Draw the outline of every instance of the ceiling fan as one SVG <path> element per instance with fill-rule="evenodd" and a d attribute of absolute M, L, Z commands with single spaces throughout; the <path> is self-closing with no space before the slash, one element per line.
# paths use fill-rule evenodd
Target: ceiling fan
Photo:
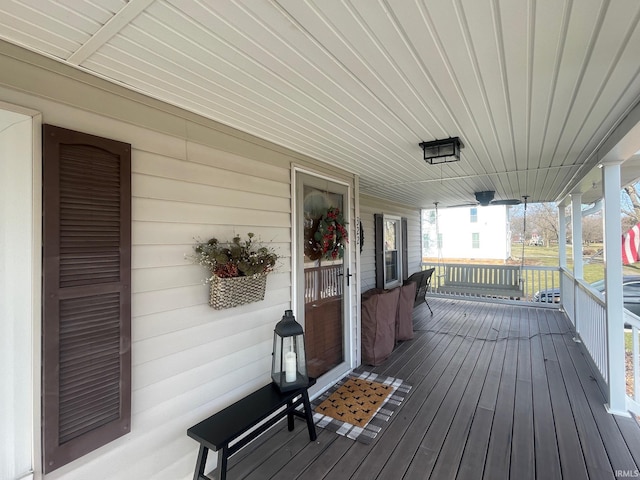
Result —
<path fill-rule="evenodd" d="M 452 206 L 452 207 L 471 206 L 478 205 L 482 206 L 497 205 L 504 205 L 511 206 L 520 204 L 522 200 L 516 199 L 494 200 L 495 191 L 483 191 L 479 192 L 474 192 L 476 202 L 470 202 L 470 203 Z"/>
<path fill-rule="evenodd" d="M 495 192 L 493 191 L 483 191 L 481 192 L 475 192 L 475 196 L 477 201 L 481 206 L 496 205 L 517 205 L 522 202 L 518 199 L 514 199 L 494 200 Z"/>

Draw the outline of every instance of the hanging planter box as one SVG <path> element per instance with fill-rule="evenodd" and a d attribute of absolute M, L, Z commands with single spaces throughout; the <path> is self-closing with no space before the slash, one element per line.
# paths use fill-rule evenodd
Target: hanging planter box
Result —
<path fill-rule="evenodd" d="M 209 305 L 215 309 L 224 309 L 231 308 L 250 303 L 264 300 L 266 285 L 267 273 L 260 273 L 250 276 L 223 278 L 213 276 L 210 282 L 210 294 Z"/>

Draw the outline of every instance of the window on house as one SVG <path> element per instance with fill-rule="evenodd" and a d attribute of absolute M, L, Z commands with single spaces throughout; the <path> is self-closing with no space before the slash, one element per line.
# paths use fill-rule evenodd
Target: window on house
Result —
<path fill-rule="evenodd" d="M 129 432 L 131 411 L 131 183 L 131 148 L 128 144 L 47 125 L 43 129 L 43 324 L 42 329 L 43 395 L 42 417 L 43 441 L 43 469 L 48 473 Z"/>
<path fill-rule="evenodd" d="M 474 207 L 475 208 L 470 208 L 470 222 L 473 223 L 477 223 L 478 219 L 478 209 Z"/>
<path fill-rule="evenodd" d="M 401 234 L 400 219 L 389 218 L 385 218 L 384 223 L 384 260 L 385 282 L 385 288 L 389 288 L 397 285 L 400 281 L 402 275 L 400 260 L 400 244 Z"/>
<path fill-rule="evenodd" d="M 376 235 L 376 287 L 386 289 L 401 285 L 407 274 L 407 234 L 406 219 L 398 217 L 378 214 L 375 215 Z"/>
<path fill-rule="evenodd" d="M 479 233 L 472 233 L 472 248 L 476 249 L 480 248 L 480 238 Z"/>

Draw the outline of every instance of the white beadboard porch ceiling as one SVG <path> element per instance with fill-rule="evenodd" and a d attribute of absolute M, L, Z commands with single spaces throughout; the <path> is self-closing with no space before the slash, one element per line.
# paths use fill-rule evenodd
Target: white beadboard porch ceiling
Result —
<path fill-rule="evenodd" d="M 0 37 L 93 74 L 361 175 L 361 192 L 418 207 L 459 204 L 474 201 L 474 191 L 496 190 L 496 200 L 530 196 L 532 201 L 551 201 L 568 192 L 595 164 L 597 147 L 640 99 L 640 1 L 634 0 L 133 0 L 0 0 Z M 465 146 L 460 162 L 434 167 L 423 162 L 420 141 L 460 136 Z"/>

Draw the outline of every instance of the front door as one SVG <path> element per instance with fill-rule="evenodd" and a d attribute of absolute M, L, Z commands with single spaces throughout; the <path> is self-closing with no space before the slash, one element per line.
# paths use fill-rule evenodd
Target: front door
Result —
<path fill-rule="evenodd" d="M 297 172 L 297 254 L 296 264 L 298 280 L 298 320 L 304 325 L 308 372 L 310 376 L 324 379 L 341 375 L 348 370 L 350 354 L 347 348 L 348 327 L 347 302 L 349 289 L 348 250 L 348 187 L 322 178 Z M 321 385 L 325 383 L 322 379 L 317 382 Z"/>

